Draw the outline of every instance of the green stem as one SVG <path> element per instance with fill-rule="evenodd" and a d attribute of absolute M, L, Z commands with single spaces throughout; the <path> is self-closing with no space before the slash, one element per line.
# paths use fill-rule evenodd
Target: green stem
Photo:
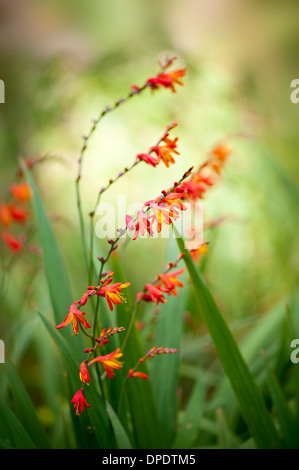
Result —
<path fill-rule="evenodd" d="M 82 168 L 84 157 L 87 147 L 88 142 L 102 118 L 119 107 L 122 104 L 126 102 L 134 96 L 141 93 L 145 89 L 147 88 L 147 83 L 142 87 L 137 90 L 133 90 L 128 94 L 126 98 L 122 98 L 115 102 L 113 106 L 105 108 L 101 113 L 97 119 L 92 121 L 93 123 L 88 133 L 84 138 L 84 143 L 81 149 L 79 158 L 78 163 L 78 174 L 76 180 L 76 191 L 77 205 L 79 217 L 81 234 L 83 245 L 84 254 L 87 270 L 87 274 L 89 274 L 88 257 L 88 253 L 86 243 L 86 238 L 84 220 L 82 209 L 81 197 L 80 190 L 80 182 L 82 175 Z"/>
<path fill-rule="evenodd" d="M 129 172 L 134 168 L 141 163 L 142 160 L 135 159 L 133 163 L 129 167 L 125 167 L 114 179 L 110 179 L 107 185 L 100 190 L 98 194 L 97 199 L 93 211 L 89 213 L 90 217 L 90 240 L 89 263 L 89 283 L 92 284 L 93 280 L 94 273 L 93 256 L 94 232 L 94 225 L 93 227 L 95 213 L 98 205 L 99 205 L 102 194 L 108 190 L 112 184 L 114 184 L 116 181 Z M 165 137 L 172 129 L 176 127 L 176 123 L 172 122 L 169 126 L 167 126 L 163 136 L 161 136 L 155 145 L 154 148 L 161 144 L 161 143 Z M 152 148 L 148 150 L 148 153 L 152 153 L 153 149 Z"/>
<path fill-rule="evenodd" d="M 129 337 L 134 324 L 137 316 L 138 308 L 140 302 L 135 302 L 134 308 L 129 325 L 126 331 L 126 334 L 123 342 L 120 349 L 123 352 L 127 343 Z"/>
<path fill-rule="evenodd" d="M 88 255 L 87 248 L 85 231 L 84 220 L 83 216 L 81 199 L 79 187 L 79 180 L 80 178 L 78 176 L 76 183 L 76 188 L 77 206 L 78 210 L 80 227 L 81 235 L 83 246 L 83 251 L 86 269 L 88 275 Z"/>
<path fill-rule="evenodd" d="M 92 327 L 92 336 L 94 339 L 95 335 L 95 331 L 97 322 L 97 318 L 99 306 L 100 298 L 101 297 L 97 296 L 96 304 L 94 312 L 94 315 Z M 105 263 L 103 262 L 102 262 L 98 277 L 98 284 L 100 283 L 101 277 Z"/>

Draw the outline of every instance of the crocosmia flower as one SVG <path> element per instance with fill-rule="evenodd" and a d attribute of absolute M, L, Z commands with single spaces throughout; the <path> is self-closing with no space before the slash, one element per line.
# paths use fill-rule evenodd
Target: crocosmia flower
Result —
<path fill-rule="evenodd" d="M 163 290 L 162 290 L 157 286 L 153 286 L 152 284 L 148 283 L 145 285 L 144 292 L 137 293 L 137 301 L 143 300 L 145 301 L 149 301 L 156 302 L 157 304 L 166 302 L 166 300 L 163 294 Z"/>
<path fill-rule="evenodd" d="M 138 154 L 136 158 L 139 160 L 142 160 L 148 164 L 149 164 L 154 167 L 155 167 L 159 164 L 160 160 L 159 158 L 155 157 L 149 153 L 141 153 L 143 154 Z"/>
<path fill-rule="evenodd" d="M 15 223 L 23 224 L 26 220 L 28 217 L 28 211 L 27 211 L 22 207 L 16 206 L 15 204 L 11 204 L 9 207 L 11 217 Z"/>
<path fill-rule="evenodd" d="M 185 68 L 171 72 L 163 72 L 156 76 L 157 77 L 150 78 L 148 79 L 147 84 L 152 90 L 155 90 L 161 87 L 168 88 L 170 88 L 172 92 L 176 92 L 175 85 L 183 85 L 183 83 L 181 79 L 185 74 L 186 73 L 186 69 Z"/>
<path fill-rule="evenodd" d="M 80 302 L 81 306 L 84 306 L 86 303 L 89 297 L 95 294 L 96 292 L 96 288 L 93 286 L 89 286 L 87 291 L 82 295 Z"/>
<path fill-rule="evenodd" d="M 159 277 L 162 283 L 165 287 L 167 291 L 168 294 L 173 294 L 174 296 L 178 296 L 177 295 L 176 287 L 183 287 L 184 285 L 181 281 L 176 278 L 184 272 L 185 268 L 182 268 L 182 269 L 168 273 L 164 274 L 160 274 Z"/>
<path fill-rule="evenodd" d="M 3 240 L 10 249 L 14 252 L 20 252 L 23 248 L 23 244 L 20 240 L 10 233 L 6 232 L 3 232 L 2 234 L 2 238 Z"/>
<path fill-rule="evenodd" d="M 232 152 L 232 148 L 226 143 L 223 143 L 218 145 L 212 150 L 212 154 L 216 156 L 217 158 L 221 160 L 225 160 Z"/>
<path fill-rule="evenodd" d="M 168 138 L 168 134 L 166 134 L 163 139 L 164 145 L 159 145 L 155 146 L 150 149 L 150 152 L 155 152 L 159 160 L 158 161 L 162 160 L 167 168 L 168 168 L 170 163 L 174 164 L 175 162 L 173 155 L 174 154 L 179 155 L 179 153 L 176 149 L 177 145 L 178 137 L 172 140 Z"/>
<path fill-rule="evenodd" d="M 130 369 L 129 372 L 129 377 L 132 378 L 137 377 L 147 380 L 149 379 L 148 375 L 140 371 L 135 371 L 132 369 Z"/>
<path fill-rule="evenodd" d="M 114 371 L 114 369 L 121 369 L 123 365 L 123 363 L 118 361 L 119 358 L 123 356 L 124 355 L 120 352 L 120 348 L 117 348 L 116 350 L 104 356 L 98 356 L 91 361 L 88 365 L 89 366 L 94 363 L 97 362 L 101 363 L 105 369 L 110 379 L 113 379 Z"/>
<path fill-rule="evenodd" d="M 189 251 L 192 258 L 194 262 L 197 262 L 199 258 L 202 255 L 207 253 L 208 249 L 208 242 L 204 242 L 199 246 L 195 248 L 189 248 L 189 245 L 187 245 Z"/>
<path fill-rule="evenodd" d="M 71 403 L 73 403 L 76 415 L 78 416 L 83 411 L 85 406 L 88 407 L 92 406 L 88 404 L 87 403 L 83 393 L 83 386 L 82 388 L 78 390 L 74 396 L 71 401 Z"/>
<path fill-rule="evenodd" d="M 90 326 L 84 318 L 85 312 L 81 312 L 76 305 L 80 302 L 76 301 L 70 306 L 70 308 L 69 312 L 64 321 L 60 324 L 56 326 L 57 330 L 64 327 L 71 323 L 72 323 L 72 327 L 75 335 L 77 335 L 78 334 L 79 326 L 78 322 L 80 322 L 86 329 L 91 327 Z"/>
<path fill-rule="evenodd" d="M 173 221 L 172 219 L 176 220 L 179 216 L 179 214 L 176 210 L 180 208 L 175 204 L 171 204 L 173 205 L 168 206 L 164 203 L 157 204 L 154 201 L 150 204 L 153 211 L 154 220 L 156 221 L 157 227 L 157 232 L 160 233 L 162 229 L 162 225 L 167 226 L 171 225 Z"/>
<path fill-rule="evenodd" d="M 22 202 L 22 201 L 26 201 L 31 199 L 31 191 L 29 186 L 28 183 L 24 182 L 24 183 L 13 184 L 10 189 L 15 199 Z"/>
<path fill-rule="evenodd" d="M 80 365 L 80 374 L 79 372 L 80 379 L 83 383 L 87 383 L 90 382 L 90 378 L 88 370 L 85 362 L 82 362 Z"/>
<path fill-rule="evenodd" d="M 107 279 L 103 280 L 102 286 L 100 288 L 96 293 L 98 296 L 105 297 L 108 303 L 110 310 L 113 311 L 113 305 L 121 304 L 122 302 L 126 302 L 126 300 L 124 296 L 121 291 L 123 289 L 129 286 L 130 282 L 125 283 L 121 283 L 121 282 L 111 284 L 112 280 L 113 280 L 112 277 L 107 276 Z M 114 273 L 109 273 L 112 274 Z"/>
<path fill-rule="evenodd" d="M 127 214 L 125 218 L 126 222 L 126 225 L 129 231 L 130 230 L 134 230 L 135 226 L 135 224 L 132 216 L 128 215 Z"/>
<path fill-rule="evenodd" d="M 153 236 L 152 226 L 153 218 L 152 216 L 148 216 L 142 211 L 144 210 L 139 210 L 137 214 L 137 221 L 135 226 L 134 221 L 130 216 L 126 215 L 126 223 L 129 230 L 135 230 L 133 237 L 134 241 L 138 236 L 140 232 L 140 236 L 144 236 L 146 232 L 150 235 L 148 236 Z"/>
<path fill-rule="evenodd" d="M 10 224 L 12 220 L 10 207 L 7 204 L 3 203 L 0 206 L 0 220 L 1 224 L 5 227 L 8 227 Z"/>

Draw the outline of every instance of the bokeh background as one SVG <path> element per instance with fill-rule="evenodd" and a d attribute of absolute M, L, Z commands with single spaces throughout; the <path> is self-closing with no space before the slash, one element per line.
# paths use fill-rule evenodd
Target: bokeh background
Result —
<path fill-rule="evenodd" d="M 90 141 L 83 167 L 82 196 L 84 215 L 93 209 L 98 190 L 134 159 L 136 154 L 145 151 L 154 144 L 172 119 L 179 124 L 173 135 L 179 136 L 179 155 L 171 169 L 141 165 L 113 186 L 102 200 L 116 205 L 118 194 L 125 194 L 128 202 L 143 202 L 156 196 L 180 177 L 189 166 L 200 164 L 217 141 L 227 138 L 234 150 L 220 184 L 210 191 L 204 203 L 204 222 L 226 215 L 226 221 L 206 236 L 210 241 L 210 252 L 205 261 L 205 276 L 228 322 L 248 321 L 251 327 L 271 308 L 282 302 L 286 303 L 297 287 L 299 259 L 298 236 L 298 194 L 299 105 L 290 102 L 291 81 L 298 76 L 298 56 L 299 46 L 298 23 L 299 6 L 297 1 L 183 0 L 115 0 L 111 1 L 99 0 L 0 0 L 0 77 L 5 83 L 5 104 L 0 104 L 0 199 L 4 200 L 16 174 L 19 156 L 26 158 L 48 155 L 49 159 L 35 168 L 35 176 L 67 266 L 74 292 L 83 292 L 86 286 L 75 194 L 77 164 L 83 136 L 104 108 L 127 94 L 131 83 L 140 84 L 157 73 L 157 61 L 167 54 L 177 56 L 177 67 L 187 66 L 187 76 L 176 94 L 163 90 L 152 95 L 148 90 L 103 120 Z M 31 305 L 36 303 L 46 312 L 50 307 L 40 258 L 25 254 L 14 261 L 8 273 L 4 270 L 11 258 L 3 254 L 5 288 L 1 300 L 0 334 L 32 391 L 44 421 L 54 419 L 43 406 L 41 379 L 47 375 L 35 358 L 38 353 L 46 359 L 48 349 L 43 350 L 43 333 Z M 134 295 L 167 264 L 167 240 L 139 240 L 128 245 L 122 260 L 127 277 L 132 282 Z M 107 245 L 96 239 L 96 256 L 104 255 Z M 33 340 L 33 330 L 38 338 Z"/>

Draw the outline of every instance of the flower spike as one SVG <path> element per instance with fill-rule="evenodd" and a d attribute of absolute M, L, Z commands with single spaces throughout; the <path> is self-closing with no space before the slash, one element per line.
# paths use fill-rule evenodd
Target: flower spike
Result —
<path fill-rule="evenodd" d="M 153 347 L 141 358 L 139 360 L 135 367 L 129 370 L 129 374 L 128 374 L 127 378 L 133 378 L 138 377 L 144 379 L 149 379 L 148 375 L 140 371 L 136 371 L 136 370 L 140 364 L 141 364 L 146 360 L 156 355 L 174 353 L 178 352 L 178 349 L 159 347 Z"/>

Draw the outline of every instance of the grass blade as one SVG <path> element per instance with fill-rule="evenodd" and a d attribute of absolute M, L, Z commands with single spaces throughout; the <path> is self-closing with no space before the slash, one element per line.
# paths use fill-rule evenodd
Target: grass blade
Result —
<path fill-rule="evenodd" d="M 97 439 L 97 446 L 103 449 L 114 448 L 114 436 L 109 418 L 103 400 L 91 382 L 86 389 L 85 395 L 88 404 L 92 404 L 92 406 L 86 410 L 79 416 L 75 416 L 72 409 L 73 421 L 79 448 L 86 448 L 94 447 L 95 443 L 92 441 L 92 437 L 87 430 L 90 426 Z M 60 351 L 66 370 L 69 383 L 70 393 L 70 400 L 76 391 L 80 388 L 81 384 L 79 380 L 79 363 L 77 363 L 66 341 L 42 314 L 38 311 L 39 315 Z"/>
<path fill-rule="evenodd" d="M 32 440 L 38 449 L 46 449 L 51 447 L 49 440 L 43 427 L 37 416 L 34 406 L 31 401 L 17 372 L 9 361 L 6 364 L 5 369 L 8 376 L 16 410 L 18 416 L 23 425 L 27 430 Z"/>
<path fill-rule="evenodd" d="M 269 388 L 271 396 L 276 412 L 281 431 L 284 438 L 286 442 L 288 448 L 293 449 L 297 449 L 299 444 L 298 433 L 299 429 L 294 417 L 290 410 L 286 401 L 282 390 L 279 384 L 276 376 L 274 372 L 264 354 L 263 353 L 266 368 L 267 372 L 267 376 Z"/>
<path fill-rule="evenodd" d="M 199 373 L 186 409 L 185 411 L 177 433 L 173 448 L 178 449 L 189 449 L 193 446 L 197 436 L 199 426 L 203 413 L 204 402 L 206 393 L 206 386 L 203 377 L 203 373 L 201 370 Z"/>
<path fill-rule="evenodd" d="M 162 424 L 162 430 L 167 442 L 167 446 L 170 446 L 173 440 L 173 435 L 175 427 L 177 411 L 177 398 L 178 378 L 179 356 L 179 352 L 171 355 L 162 355 L 154 360 L 151 365 L 151 373 L 150 375 L 153 386 L 153 390 L 157 405 L 158 412 L 158 416 Z M 180 350 L 184 324 L 183 317 L 185 311 L 186 299 L 186 288 L 178 290 L 178 296 L 168 298 L 160 313 L 155 342 L 156 346 L 164 346 Z M 184 277 L 180 278 L 184 283 Z"/>
<path fill-rule="evenodd" d="M 114 432 L 117 444 L 117 448 L 120 449 L 132 449 L 132 447 L 128 437 L 117 415 L 114 410 L 109 403 L 110 402 L 106 402 L 106 406 L 108 414 L 110 418 Z"/>
<path fill-rule="evenodd" d="M 65 268 L 56 240 L 45 211 L 37 187 L 29 170 L 23 165 L 24 171 L 32 192 L 32 201 L 39 234 L 39 238 L 43 253 L 43 258 L 45 273 L 56 324 L 61 323 L 64 319 L 73 300 L 67 274 Z M 72 342 L 72 346 L 75 350 L 77 354 L 84 348 L 81 338 L 79 336 Z M 68 342 L 70 340 L 70 336 L 66 330 L 60 333 L 65 336 Z"/>
<path fill-rule="evenodd" d="M 259 448 L 272 448 L 281 446 L 281 440 L 268 412 L 262 396 L 249 370 L 227 325 L 202 277 L 195 265 L 189 253 L 185 248 L 184 242 L 181 237 L 176 239 L 181 252 L 185 254 L 184 260 L 196 293 L 197 303 L 203 317 L 212 339 L 223 367 L 229 379 L 240 407 L 241 411 L 249 429 Z"/>
<path fill-rule="evenodd" d="M 158 418 L 156 405 L 150 380 L 134 379 L 126 381 L 126 397 L 129 403 L 134 431 L 135 441 L 136 447 L 145 449 L 156 448 L 165 448 L 165 441 L 161 429 L 161 424 Z M 137 362 L 145 353 L 138 330 L 133 326 L 124 351 L 124 358 L 125 363 L 118 378 L 124 380 L 130 368 L 134 367 Z M 127 304 L 121 304 L 117 306 L 117 325 L 127 328 L 130 322 L 133 309 L 133 305 L 127 293 Z M 115 273 L 115 279 L 124 280 L 119 261 L 118 254 L 112 255 L 112 268 Z M 120 418 L 125 427 L 122 415 Z M 145 364 L 143 371 L 147 372 Z M 118 338 L 122 342 L 123 338 Z"/>
<path fill-rule="evenodd" d="M 35 449 L 36 447 L 29 435 L 27 431 L 7 405 L 6 405 L 4 401 L 0 400 L 0 438 L 9 446 L 11 446 L 17 449 Z"/>

